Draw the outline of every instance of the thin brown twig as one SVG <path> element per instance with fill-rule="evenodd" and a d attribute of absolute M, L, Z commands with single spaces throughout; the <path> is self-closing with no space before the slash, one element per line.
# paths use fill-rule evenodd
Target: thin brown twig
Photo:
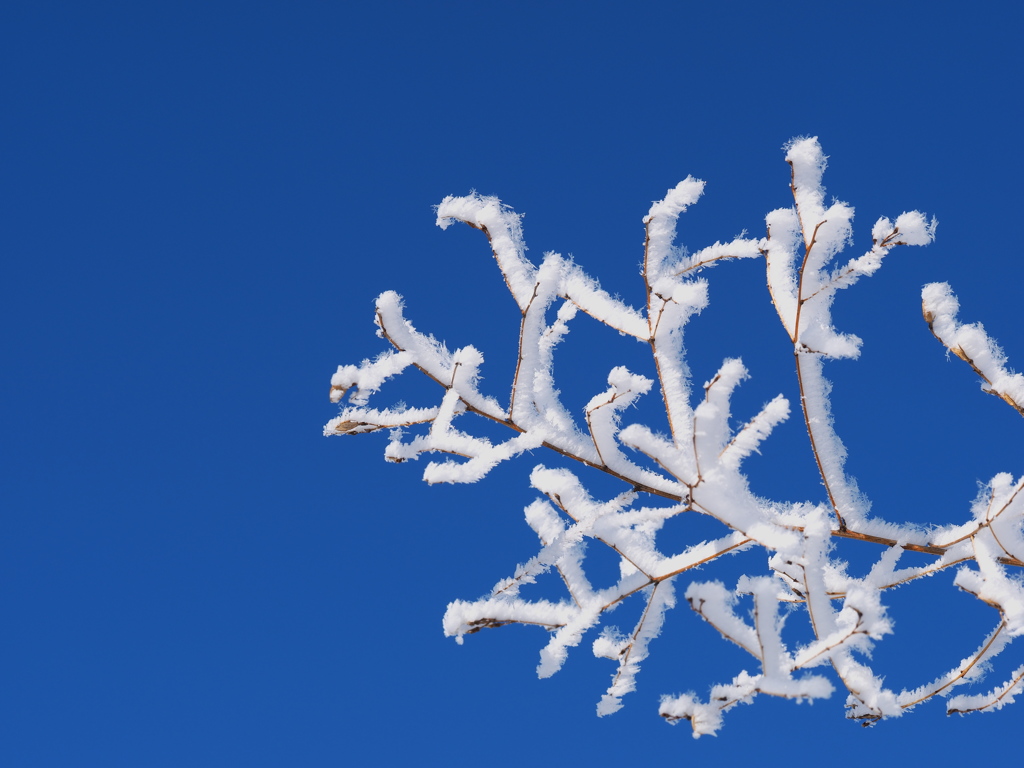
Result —
<path fill-rule="evenodd" d="M 967 676 L 970 672 L 986 654 L 988 650 L 1006 627 L 1005 617 L 1001 617 L 1000 625 L 992 633 L 988 640 L 977 652 L 967 665 L 961 669 L 959 673 L 944 684 L 931 692 L 911 702 L 899 705 L 904 709 L 908 709 L 940 693 L 950 687 L 954 685 L 960 680 Z"/>
<path fill-rule="evenodd" d="M 804 375 L 801 361 L 803 356 L 798 346 L 794 351 L 801 407 L 813 455 L 831 505 L 838 521 L 838 533 L 841 535 L 847 531 L 846 521 L 839 509 L 829 478 L 822 461 L 809 411 L 805 392 Z"/>
<path fill-rule="evenodd" d="M 1019 403 L 1008 394 L 996 391 L 992 382 L 960 346 L 952 347 L 945 342 L 934 330 L 934 316 L 926 310 L 923 313 L 930 332 L 942 345 L 959 358 L 968 364 L 973 371 L 985 382 L 984 391 L 1002 399 L 1021 415 L 1024 416 L 1024 404 Z"/>
<path fill-rule="evenodd" d="M 627 646 L 620 653 L 621 657 L 618 668 L 612 682 L 612 689 L 620 678 L 624 669 L 628 663 L 634 647 L 652 606 L 657 590 L 660 586 L 660 582 L 654 584 L 642 614 L 632 634 L 631 639 Z"/>
<path fill-rule="evenodd" d="M 982 711 L 995 705 L 1011 693 L 1012 690 L 1024 680 L 1024 668 L 1020 672 L 1016 677 L 1011 679 L 999 694 L 985 705 L 977 707 L 971 707 L 963 709 L 949 709 L 946 714 L 964 714 L 969 712 Z"/>

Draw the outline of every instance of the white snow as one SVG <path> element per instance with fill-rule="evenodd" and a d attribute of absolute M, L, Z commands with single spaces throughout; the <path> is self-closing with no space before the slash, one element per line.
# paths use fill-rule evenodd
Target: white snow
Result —
<path fill-rule="evenodd" d="M 727 711 L 762 694 L 814 701 L 845 688 L 849 716 L 867 721 L 900 716 L 920 703 L 981 680 L 993 659 L 1024 631 L 1024 479 L 1000 472 L 985 486 L 960 524 L 927 528 L 870 516 L 870 503 L 845 471 L 846 451 L 833 418 L 826 362 L 860 355 L 861 339 L 834 328 L 831 309 L 837 294 L 878 271 L 891 250 L 933 241 L 937 222 L 915 210 L 875 221 L 870 250 L 845 261 L 838 257 L 853 242 L 853 206 L 828 199 L 822 182 L 827 160 L 816 138 L 800 138 L 786 145 L 794 205 L 768 213 L 765 239 L 741 237 L 690 251 L 675 242 L 678 218 L 703 195 L 705 183 L 688 176 L 648 210 L 643 263 L 646 306 L 634 308 L 606 291 L 573 260 L 548 252 L 537 266 L 527 258 L 520 216 L 493 196 L 446 197 L 436 209 L 439 227 L 461 221 L 485 233 L 500 272 L 519 309 L 520 344 L 508 405 L 481 391 L 484 357 L 474 345 L 450 349 L 406 320 L 401 296 L 389 291 L 377 298 L 376 325 L 392 348 L 361 364 L 340 366 L 331 378 L 331 399 L 342 411 L 323 428 L 326 434 L 345 435 L 389 429 L 386 459 L 399 462 L 439 453 L 423 470 L 427 483 L 478 482 L 500 463 L 549 449 L 576 468 L 535 466 L 530 481 L 539 496 L 525 506 L 525 517 L 541 548 L 479 599 L 452 601 L 444 616 L 443 631 L 461 643 L 466 634 L 515 622 L 548 630 L 537 668 L 540 677 L 554 675 L 593 629 L 592 653 L 617 664 L 597 714 L 615 713 L 639 682 L 638 674 L 675 603 L 677 584 L 693 612 L 753 658 L 753 666 L 712 687 L 706 699 L 692 693 L 662 698 L 659 712 L 671 722 L 688 720 L 695 736 L 717 733 Z M 790 416 L 790 400 L 776 394 L 742 426 L 733 426 L 732 397 L 749 372 L 739 359 L 726 359 L 695 396 L 685 355 L 687 324 L 710 303 L 709 284 L 701 272 L 724 260 L 763 258 L 770 299 L 795 352 L 800 408 L 823 484 L 809 500 L 770 500 L 752 492 L 742 464 L 770 444 L 771 431 Z M 992 607 L 996 624 L 974 654 L 955 661 L 933 679 L 897 694 L 872 664 L 870 653 L 896 626 L 883 600 L 887 590 L 959 565 L 953 585 Z M 607 373 L 608 386 L 584 403 L 564 404 L 556 382 L 556 357 L 579 311 L 650 346 L 655 379 L 616 365 Z M 1004 353 L 979 323 L 960 324 L 958 301 L 946 283 L 932 283 L 922 293 L 924 315 L 936 337 L 981 377 L 982 387 L 1024 414 L 1024 376 L 1009 369 Z M 435 405 L 370 407 L 392 378 L 414 369 L 437 391 Z M 948 711 L 992 711 L 1024 691 L 1023 666 L 989 692 L 952 696 Z M 727 554 L 762 548 L 764 569 L 736 578 L 734 586 L 698 574 Z M 710 541 L 700 536 L 667 552 L 658 537 L 667 525 L 684 526 L 697 515 L 717 519 L 723 531 Z M 866 575 L 851 575 L 832 549 L 838 534 L 879 550 Z M 666 427 L 623 422 L 641 396 L 664 403 Z M 619 570 L 600 584 L 587 559 L 588 548 L 610 548 Z M 619 494 L 599 499 L 580 476 L 601 471 L 623 482 Z M 640 616 L 631 630 L 604 623 L 607 615 L 627 601 L 640 604 Z M 559 601 L 531 598 L 529 589 L 543 578 L 560 582 L 568 595 Z M 798 644 L 787 635 L 785 620 L 807 620 L 814 640 Z M 504 439 L 485 438 L 474 429 L 480 418 L 509 431 Z M 926 564 L 899 565 L 906 550 L 929 552 L 934 559 Z"/>

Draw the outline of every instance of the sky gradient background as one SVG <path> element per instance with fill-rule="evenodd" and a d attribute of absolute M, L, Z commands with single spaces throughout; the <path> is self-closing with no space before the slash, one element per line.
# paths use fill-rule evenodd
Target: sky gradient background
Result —
<path fill-rule="evenodd" d="M 830 158 L 827 191 L 857 207 L 856 251 L 866 249 L 872 222 L 917 207 L 941 220 L 933 246 L 897 250 L 878 274 L 838 296 L 836 325 L 865 339 L 862 359 L 831 364 L 836 426 L 851 452 L 848 468 L 888 520 L 961 522 L 981 483 L 999 471 L 1024 472 L 1020 416 L 980 391 L 969 369 L 946 356 L 920 318 L 920 286 L 947 279 L 961 298 L 963 320 L 982 320 L 1020 371 L 1024 364 L 1021 312 L 1021 10 L 1009 3 L 674 3 L 542 2 L 40 3 L 0 7 L 0 151 L 3 470 L 0 503 L 0 763 L 11 766 L 236 766 L 517 765 L 530 758 L 595 765 L 653 761 L 780 765 L 796 759 L 854 766 L 884 754 L 892 764 L 1017 760 L 1023 709 L 949 719 L 937 703 L 868 730 L 844 720 L 841 694 L 812 707 L 762 698 L 727 715 L 721 736 L 693 741 L 685 724 L 671 729 L 656 715 L 659 696 L 725 682 L 751 663 L 683 607 L 673 611 L 621 713 L 599 720 L 593 712 L 614 667 L 581 646 L 552 680 L 533 674 L 544 634 L 514 627 L 471 636 L 463 647 L 442 636 L 440 619 L 449 600 L 478 597 L 537 550 L 523 515 L 533 457 L 502 466 L 477 486 L 425 487 L 420 466 L 383 463 L 384 436 L 323 439 L 330 373 L 385 349 L 373 332 L 373 299 L 387 288 L 404 294 L 414 324 L 455 346 L 474 343 L 486 354 L 484 391 L 503 396 L 513 367 L 518 315 L 479 232 L 434 227 L 432 206 L 448 194 L 493 193 L 522 213 L 531 253 L 568 252 L 609 290 L 641 303 L 642 216 L 688 173 L 708 181 L 705 198 L 680 220 L 681 241 L 695 248 L 747 231 L 759 236 L 767 211 L 791 204 L 782 145 L 796 135 L 817 135 Z M 767 299 L 758 263 L 723 264 L 711 273 L 711 307 L 690 326 L 690 361 L 698 386 L 728 357 L 741 355 L 754 377 L 742 387 L 733 413 L 743 420 L 780 391 L 796 401 L 790 352 Z M 995 615 L 951 587 L 951 572 L 891 595 L 897 633 L 875 653 L 894 687 L 918 684 L 957 664 L 995 623 Z M 822 492 L 798 418 L 789 420 L 746 465 L 755 492 L 779 499 L 820 499 Z M 566 400 L 580 409 L 632 347 L 583 326 L 559 359 Z M 390 390 L 412 402 L 436 394 L 410 377 Z"/>

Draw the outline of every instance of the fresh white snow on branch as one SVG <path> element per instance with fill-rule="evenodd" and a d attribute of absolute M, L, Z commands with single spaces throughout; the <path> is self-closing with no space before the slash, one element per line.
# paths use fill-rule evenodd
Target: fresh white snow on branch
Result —
<path fill-rule="evenodd" d="M 342 410 L 323 430 L 330 436 L 390 430 L 386 459 L 399 462 L 439 453 L 423 470 L 428 483 L 478 482 L 500 463 L 545 450 L 576 468 L 536 466 L 530 480 L 538 495 L 525 506 L 526 522 L 538 536 L 540 548 L 479 599 L 453 601 L 444 615 L 443 631 L 461 643 L 466 635 L 512 623 L 541 627 L 549 633 L 536 669 L 541 678 L 555 674 L 587 636 L 595 656 L 615 662 L 611 683 L 596 707 L 599 715 L 613 714 L 632 690 L 680 593 L 694 614 L 752 657 L 751 668 L 727 675 L 707 693 L 663 696 L 659 713 L 670 722 L 688 721 L 695 736 L 718 733 L 727 711 L 762 694 L 801 700 L 824 699 L 845 688 L 848 716 L 866 724 L 901 715 L 923 702 L 981 682 L 993 659 L 1024 632 L 1024 479 L 997 473 L 959 524 L 927 529 L 870 516 L 870 504 L 845 471 L 846 449 L 833 427 L 827 360 L 858 357 L 862 340 L 834 328 L 831 309 L 838 292 L 877 272 L 891 249 L 931 243 L 937 223 L 916 210 L 875 222 L 869 251 L 845 260 L 840 255 L 852 243 L 854 210 L 847 202 L 828 202 L 822 181 L 827 161 L 816 139 L 804 137 L 785 146 L 794 205 L 766 215 L 766 237 L 719 242 L 691 251 L 675 243 L 677 219 L 703 195 L 704 182 L 688 177 L 652 206 L 646 218 L 642 274 L 645 304 L 636 308 L 611 295 L 571 260 L 550 252 L 537 264 L 528 259 L 520 216 L 494 197 L 448 197 L 436 208 L 439 227 L 461 222 L 483 232 L 519 312 L 518 358 L 507 402 L 480 391 L 483 355 L 472 345 L 452 351 L 405 319 L 401 297 L 388 291 L 377 300 L 376 323 L 390 349 L 358 365 L 341 365 L 331 379 L 331 398 Z M 819 499 L 793 501 L 765 499 L 751 489 L 742 464 L 753 453 L 770 448 L 771 431 L 790 416 L 791 404 L 781 395 L 772 397 L 740 427 L 733 427 L 732 396 L 749 374 L 740 359 L 727 359 L 702 387 L 695 387 L 685 356 L 685 327 L 710 301 L 704 270 L 731 259 L 763 259 L 770 299 L 793 348 L 800 411 L 824 489 Z M 995 627 L 979 634 L 977 650 L 909 691 L 886 688 L 884 671 L 872 667 L 871 650 L 895 629 L 883 598 L 887 590 L 957 566 L 954 586 L 992 608 Z M 563 404 L 553 371 L 554 360 L 579 311 L 650 346 L 655 379 L 616 365 L 580 412 Z M 978 374 L 984 388 L 1024 415 L 1024 376 L 1009 370 L 1004 354 L 979 323 L 961 324 L 955 295 L 947 284 L 930 284 L 923 289 L 923 315 L 936 338 Z M 433 407 L 370 406 L 390 379 L 413 369 L 424 375 L 438 395 Z M 1024 665 L 994 687 L 948 698 L 948 712 L 994 711 L 1012 702 L 1024 689 Z M 695 575 L 727 555 L 755 547 L 766 552 L 764 571 L 740 576 L 733 586 Z M 667 552 L 658 537 L 669 521 L 682 526 L 704 515 L 723 524 L 722 535 L 710 541 L 699 535 Z M 877 557 L 867 574 L 855 578 L 832 552 L 835 537 L 857 540 Z M 638 398 L 659 398 L 665 419 L 652 424 L 627 423 Z M 600 472 L 623 482 L 619 494 L 603 500 L 588 490 L 583 476 Z M 615 577 L 593 573 L 586 556 L 595 546 L 610 549 L 620 566 Z M 560 601 L 530 597 L 531 587 L 546 574 L 554 574 L 566 590 Z M 609 613 L 625 602 L 639 603 L 639 617 L 631 628 L 608 623 Z M 509 430 L 498 442 L 473 431 L 482 418 Z M 788 630 L 800 616 L 812 640 L 796 641 Z M 900 566 L 906 551 L 926 554 L 928 563 Z"/>

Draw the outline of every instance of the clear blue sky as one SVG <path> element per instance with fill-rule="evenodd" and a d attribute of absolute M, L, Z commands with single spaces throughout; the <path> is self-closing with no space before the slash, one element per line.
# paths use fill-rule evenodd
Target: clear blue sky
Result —
<path fill-rule="evenodd" d="M 657 697 L 728 680 L 750 662 L 681 606 L 672 615 L 623 711 L 601 720 L 593 712 L 613 669 L 582 646 L 550 681 L 533 675 L 543 633 L 512 627 L 471 636 L 463 647 L 442 636 L 440 620 L 448 600 L 477 597 L 535 552 L 535 537 L 522 520 L 531 460 L 505 466 L 477 486 L 425 487 L 417 465 L 385 465 L 383 436 L 323 439 L 330 373 L 382 350 L 371 320 L 377 293 L 398 289 L 419 329 L 484 349 L 491 393 L 505 393 L 518 316 L 478 232 L 434 228 L 432 206 L 447 194 L 494 193 L 525 214 L 531 253 L 569 252 L 608 288 L 640 303 L 641 216 L 687 173 L 708 180 L 706 198 L 682 219 L 682 241 L 694 247 L 762 228 L 764 213 L 790 203 L 781 145 L 795 135 L 818 135 L 829 156 L 828 191 L 857 207 L 858 248 L 876 217 L 918 208 L 940 218 L 936 244 L 895 253 L 879 274 L 838 297 L 836 324 L 866 340 L 862 360 L 831 365 L 838 431 L 852 451 L 849 466 L 882 518 L 959 523 L 979 485 L 998 471 L 1024 472 L 1020 416 L 980 390 L 967 367 L 947 359 L 920 319 L 920 285 L 948 279 L 961 298 L 963 319 L 983 321 L 1020 370 L 1024 365 L 1020 315 L 1021 9 L 1006 3 L 646 3 L 290 2 L 60 3 L 39 1 L 0 8 L 1 369 L 4 456 L 0 506 L 0 763 L 10 766 L 362 766 L 550 763 L 781 764 L 784 754 L 841 766 L 885 757 L 894 764 L 1018 760 L 1021 709 L 949 719 L 938 704 L 868 730 L 844 720 L 841 695 L 811 707 L 764 699 L 731 713 L 720 737 L 697 740 L 657 718 Z M 790 358 L 755 264 L 730 264 L 712 272 L 711 307 L 692 328 L 691 362 L 699 385 L 726 356 L 742 355 L 753 373 L 736 408 L 741 418 L 781 391 L 794 398 Z M 876 654 L 896 687 L 925 681 L 973 651 L 995 618 L 952 589 L 952 573 L 891 597 L 898 632 Z M 749 465 L 755 490 L 771 497 L 817 500 L 822 492 L 795 419 Z M 576 346 L 571 367 L 599 381 L 616 359 L 603 360 Z M 596 388 L 580 377 L 563 388 L 587 399 Z"/>

